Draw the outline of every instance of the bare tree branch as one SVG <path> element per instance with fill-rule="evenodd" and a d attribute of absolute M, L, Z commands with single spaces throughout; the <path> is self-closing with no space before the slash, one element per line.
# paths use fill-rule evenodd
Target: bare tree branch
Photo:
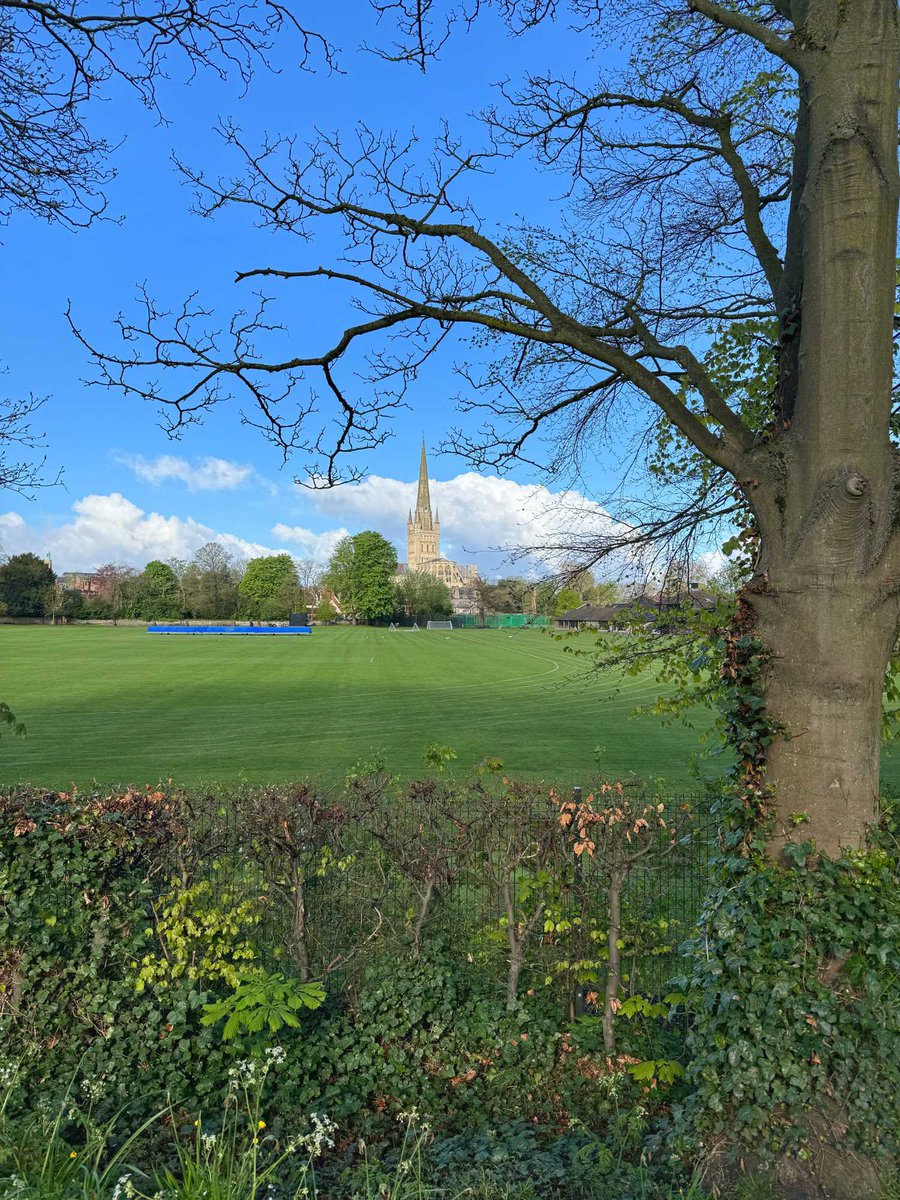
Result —
<path fill-rule="evenodd" d="M 752 38 L 772 54 L 799 71 L 803 67 L 804 54 L 763 24 L 754 20 L 746 14 L 712 0 L 686 0 L 690 9 L 707 17 L 721 26 Z"/>
<path fill-rule="evenodd" d="M 157 86 L 178 59 L 190 75 L 207 68 L 222 78 L 234 73 L 247 85 L 254 68 L 265 65 L 267 53 L 280 30 L 290 29 L 298 36 L 301 63 L 317 52 L 331 65 L 332 51 L 322 36 L 304 27 L 289 6 L 275 0 L 128 0 L 109 8 L 91 9 L 81 0 L 62 6 L 42 0 L 0 0 L 0 219 L 18 210 L 73 226 L 85 226 L 105 211 L 104 189 L 114 175 L 107 163 L 113 147 L 89 128 L 87 102 L 101 94 L 105 84 L 116 77 L 135 91 L 140 101 L 162 118 Z"/>

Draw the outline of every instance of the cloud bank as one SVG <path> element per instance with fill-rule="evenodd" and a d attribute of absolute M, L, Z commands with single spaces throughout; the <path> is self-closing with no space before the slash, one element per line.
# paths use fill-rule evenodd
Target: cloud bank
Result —
<path fill-rule="evenodd" d="M 193 518 L 182 518 L 145 511 L 119 493 L 89 495 L 73 503 L 74 519 L 55 526 L 33 527 L 18 512 L 0 513 L 0 545 L 8 555 L 30 550 L 41 553 L 49 551 L 57 570 L 94 569 L 107 561 L 120 561 L 142 566 L 151 559 L 190 558 L 197 549 L 208 541 L 217 540 L 238 558 L 248 558 L 272 552 L 271 548 L 228 532 L 217 531 Z"/>
<path fill-rule="evenodd" d="M 363 482 L 327 492 L 295 491 L 286 513 L 279 512 L 280 503 L 273 496 L 271 536 L 265 543 L 228 529 L 220 529 L 193 516 L 179 517 L 144 509 L 119 492 L 86 495 L 73 504 L 71 517 L 55 523 L 31 522 L 16 510 L 0 515 L 0 550 L 10 555 L 28 550 L 50 553 L 57 570 L 92 569 L 110 560 L 142 566 L 150 559 L 189 558 L 206 542 L 217 540 L 239 559 L 283 551 L 324 564 L 342 536 L 368 528 L 376 529 L 395 543 L 401 562 L 405 557 L 407 511 L 416 504 L 416 483 L 372 475 Z M 431 485 L 432 504 L 440 510 L 443 554 L 463 562 L 475 561 L 486 578 L 512 571 L 538 577 L 559 567 L 565 546 L 608 535 L 618 527 L 602 506 L 574 491 L 552 492 L 547 488 L 469 472 Z M 189 481 L 179 465 L 177 474 L 158 459 L 147 465 L 147 471 L 170 471 L 167 477 Z M 237 480 L 242 467 L 230 476 L 218 466 L 209 468 L 210 478 Z M 201 462 L 196 479 L 206 478 Z M 195 483 L 194 491 L 213 490 Z M 216 465 L 223 460 L 202 460 Z"/>
<path fill-rule="evenodd" d="M 185 484 L 190 491 L 213 491 L 234 490 L 241 487 L 255 476 L 255 468 L 216 457 L 203 457 L 193 464 L 186 459 L 171 455 L 163 455 L 151 460 L 139 455 L 121 455 L 117 461 L 130 468 L 140 480 L 154 484 L 172 481 L 179 481 Z"/>
<path fill-rule="evenodd" d="M 552 492 L 544 486 L 523 484 L 510 479 L 467 472 L 446 481 L 431 481 L 431 502 L 440 512 L 443 555 L 463 561 L 474 559 L 486 573 L 526 568 L 536 573 L 555 569 L 566 552 L 559 548 L 572 541 L 580 544 L 590 537 L 602 538 L 621 528 L 601 505 L 572 490 Z M 396 542 L 401 558 L 405 558 L 407 513 L 415 506 L 417 483 L 373 475 L 358 484 L 312 493 L 312 503 L 323 516 L 340 519 L 355 529 L 371 525 Z"/>

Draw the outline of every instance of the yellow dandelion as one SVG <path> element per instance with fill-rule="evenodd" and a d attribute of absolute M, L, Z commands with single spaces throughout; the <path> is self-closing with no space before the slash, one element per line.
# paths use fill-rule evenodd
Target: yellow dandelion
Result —
<path fill-rule="evenodd" d="M 77 1158 L 77 1152 L 73 1150 L 69 1155 L 70 1159 L 74 1159 Z"/>
<path fill-rule="evenodd" d="M 258 1130 L 262 1130 L 266 1128 L 266 1123 L 263 1119 L 258 1122 Z"/>

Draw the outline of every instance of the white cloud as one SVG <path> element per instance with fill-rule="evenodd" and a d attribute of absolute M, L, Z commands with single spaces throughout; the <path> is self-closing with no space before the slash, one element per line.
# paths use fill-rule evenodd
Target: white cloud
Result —
<path fill-rule="evenodd" d="M 698 555 L 698 561 L 703 571 L 708 576 L 714 576 L 724 569 L 728 564 L 729 560 L 719 547 Z"/>
<path fill-rule="evenodd" d="M 446 481 L 430 481 L 432 506 L 440 509 L 442 554 L 460 561 L 476 560 L 484 573 L 491 574 L 507 569 L 524 555 L 526 563 L 519 562 L 518 569 L 552 570 L 565 555 L 564 546 L 583 543 L 587 538 L 609 535 L 618 525 L 601 505 L 572 490 L 552 492 L 544 486 L 522 484 L 511 479 L 466 472 Z M 407 512 L 415 507 L 417 483 L 371 475 L 361 483 L 313 493 L 313 503 L 319 512 L 360 528 L 367 524 L 395 540 L 401 558 L 405 557 Z"/>
<path fill-rule="evenodd" d="M 18 512 L 0 513 L 0 543 L 6 553 L 13 554 L 25 551 L 50 552 L 57 570 L 94 569 L 106 561 L 121 561 L 141 566 L 151 559 L 190 558 L 199 546 L 216 539 L 238 558 L 246 558 L 276 552 L 271 548 L 228 532 L 219 532 L 195 520 L 145 511 L 119 493 L 89 495 L 73 503 L 74 519 L 63 524 L 32 527 Z"/>
<path fill-rule="evenodd" d="M 316 533 L 302 526 L 290 526 L 278 522 L 271 531 L 279 541 L 292 543 L 296 547 L 295 551 L 300 557 L 307 558 L 323 563 L 327 561 L 338 542 L 349 533 L 345 527 L 321 533 Z"/>
<path fill-rule="evenodd" d="M 171 481 L 182 481 L 190 491 L 205 491 L 234 490 L 242 486 L 255 475 L 255 468 L 216 457 L 206 457 L 199 459 L 193 464 L 186 459 L 171 455 L 163 455 L 151 460 L 139 455 L 121 455 L 117 461 L 129 467 L 140 480 L 155 484 Z"/>
<path fill-rule="evenodd" d="M 57 570 L 92 569 L 107 561 L 123 561 L 142 567 L 150 558 L 188 558 L 207 541 L 218 540 L 239 559 L 283 551 L 324 563 L 338 541 L 348 533 L 374 527 L 395 543 L 401 561 L 406 555 L 406 512 L 416 504 L 416 483 L 372 475 L 362 482 L 330 491 L 302 492 L 304 508 L 320 519 L 301 524 L 276 523 L 271 530 L 274 546 L 267 546 L 228 531 L 217 530 L 191 517 L 168 516 L 143 509 L 119 493 L 86 496 L 73 503 L 71 519 L 56 523 L 28 522 L 19 512 L 0 513 L 0 549 L 10 554 L 28 550 L 51 553 Z M 446 481 L 431 481 L 432 505 L 440 509 L 443 554 L 462 562 L 476 561 L 487 578 L 509 571 L 539 575 L 555 569 L 564 553 L 563 547 L 612 532 L 616 523 L 600 505 L 574 491 L 552 492 L 547 488 L 469 472 Z M 308 525 L 328 526 L 318 533 Z"/>

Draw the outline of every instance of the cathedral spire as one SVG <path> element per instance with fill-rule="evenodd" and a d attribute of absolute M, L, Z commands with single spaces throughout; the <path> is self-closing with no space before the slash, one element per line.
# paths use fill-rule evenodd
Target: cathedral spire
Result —
<path fill-rule="evenodd" d="M 425 529 L 432 529 L 432 521 L 425 441 L 423 436 L 421 451 L 416 510 L 416 524 Z"/>

